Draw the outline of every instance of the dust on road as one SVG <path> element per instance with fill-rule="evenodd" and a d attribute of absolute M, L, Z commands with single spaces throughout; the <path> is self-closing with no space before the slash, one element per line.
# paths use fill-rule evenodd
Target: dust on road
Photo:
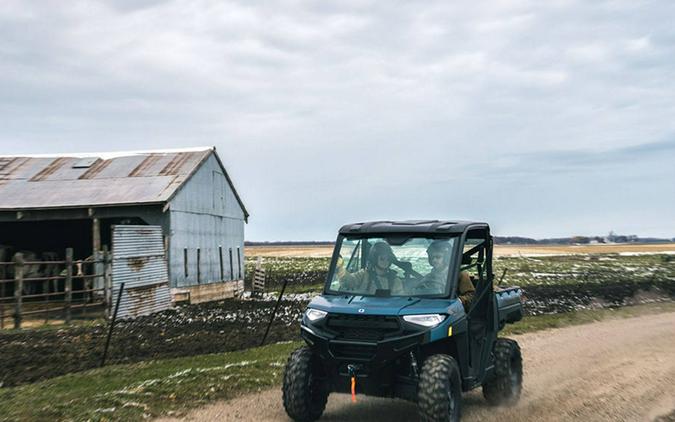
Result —
<path fill-rule="evenodd" d="M 512 408 L 495 408 L 487 405 L 479 390 L 463 395 L 463 421 L 564 421 L 573 420 L 596 421 L 650 421 L 675 409 L 675 312 L 627 319 L 610 320 L 588 325 L 552 330 L 513 337 L 519 342 L 523 351 L 525 373 L 523 395 L 519 404 Z M 182 420 L 199 421 L 289 421 L 281 403 L 281 392 L 278 388 L 203 407 L 191 412 Z M 329 399 L 327 409 L 320 421 L 418 421 L 416 406 L 405 401 L 360 397 L 357 404 L 351 404 L 349 396 L 332 394 Z M 163 421 L 174 421 L 179 419 L 163 419 Z"/>

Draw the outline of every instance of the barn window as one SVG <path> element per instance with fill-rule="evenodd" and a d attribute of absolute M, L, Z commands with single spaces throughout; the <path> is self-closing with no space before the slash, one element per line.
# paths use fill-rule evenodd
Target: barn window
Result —
<path fill-rule="evenodd" d="M 223 254 L 223 250 L 222 245 L 219 245 L 219 254 L 220 274 L 220 280 L 223 281 L 224 279 L 224 269 Z"/>
<path fill-rule="evenodd" d="M 232 248 L 229 248 L 229 254 L 230 272 L 230 280 L 232 280 L 234 279 L 233 266 L 233 253 Z"/>
<path fill-rule="evenodd" d="M 184 273 L 186 279 L 188 276 L 188 249 L 186 248 L 184 248 Z"/>
<path fill-rule="evenodd" d="M 241 256 L 240 249 L 241 248 L 237 247 L 238 265 L 238 273 L 239 279 L 242 279 L 241 260 Z"/>
<path fill-rule="evenodd" d="M 199 284 L 201 281 L 201 273 L 200 266 L 201 256 L 201 252 L 200 248 L 197 248 L 197 283 Z"/>

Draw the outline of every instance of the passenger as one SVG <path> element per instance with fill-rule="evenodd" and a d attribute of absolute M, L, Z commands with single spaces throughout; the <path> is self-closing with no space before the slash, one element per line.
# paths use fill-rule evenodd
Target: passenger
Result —
<path fill-rule="evenodd" d="M 377 290 L 389 290 L 391 295 L 399 295 L 403 293 L 402 282 L 395 271 L 390 269 L 391 264 L 397 260 L 390 246 L 385 242 L 377 242 L 371 248 L 368 255 L 367 264 L 366 268 L 360 270 L 354 273 L 348 273 L 344 275 L 340 281 L 340 285 L 339 290 L 359 294 L 373 295 Z"/>
<path fill-rule="evenodd" d="M 430 244 L 427 249 L 428 261 L 432 268 L 428 275 L 423 277 L 419 284 L 414 288 L 417 293 L 423 291 L 428 294 L 439 294 L 444 293 L 447 283 L 450 260 L 451 247 L 447 241 L 437 240 Z M 466 311 L 467 310 L 475 292 L 475 288 L 472 283 L 469 274 L 465 271 L 461 271 L 458 280 L 457 294 Z"/>

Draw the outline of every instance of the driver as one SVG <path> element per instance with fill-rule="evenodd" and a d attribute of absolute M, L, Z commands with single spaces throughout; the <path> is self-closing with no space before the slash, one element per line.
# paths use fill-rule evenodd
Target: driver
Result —
<path fill-rule="evenodd" d="M 390 245 L 381 241 L 374 244 L 369 251 L 366 268 L 360 270 L 354 273 L 347 273 L 341 278 L 339 290 L 360 294 L 374 294 L 376 290 L 381 289 L 389 290 L 392 295 L 399 295 L 403 293 L 402 282 L 395 271 L 390 268 L 391 264 L 397 260 L 392 250 Z"/>
<path fill-rule="evenodd" d="M 439 293 L 443 293 L 447 282 L 450 260 L 451 247 L 447 241 L 437 240 L 430 244 L 427 249 L 428 261 L 432 268 L 428 275 L 423 277 L 419 284 L 416 286 L 416 290 L 422 290 L 433 291 Z M 459 275 L 458 284 L 458 297 L 466 310 L 472 299 L 475 292 L 475 288 L 472 283 L 469 274 L 465 271 L 461 271 Z"/>

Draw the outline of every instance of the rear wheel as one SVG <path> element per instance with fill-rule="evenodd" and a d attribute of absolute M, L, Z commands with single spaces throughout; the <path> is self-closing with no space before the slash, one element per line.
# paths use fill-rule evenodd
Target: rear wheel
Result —
<path fill-rule="evenodd" d="M 418 409 L 423 422 L 459 422 L 461 406 L 461 380 L 459 368 L 455 360 L 450 355 L 436 354 L 426 359 L 421 371 L 418 391 Z"/>
<path fill-rule="evenodd" d="M 314 357 L 311 350 L 307 347 L 303 347 L 294 351 L 289 358 L 285 369 L 283 381 L 283 404 L 288 415 L 297 422 L 309 422 L 317 420 L 324 411 L 329 393 L 324 382 L 316 378 Z"/>
<path fill-rule="evenodd" d="M 500 338 L 496 340 L 494 348 L 495 366 L 495 377 L 483 385 L 483 395 L 490 404 L 495 405 L 513 405 L 518 402 L 522 389 L 523 372 L 521 351 L 517 342 L 513 340 L 504 338 Z"/>

